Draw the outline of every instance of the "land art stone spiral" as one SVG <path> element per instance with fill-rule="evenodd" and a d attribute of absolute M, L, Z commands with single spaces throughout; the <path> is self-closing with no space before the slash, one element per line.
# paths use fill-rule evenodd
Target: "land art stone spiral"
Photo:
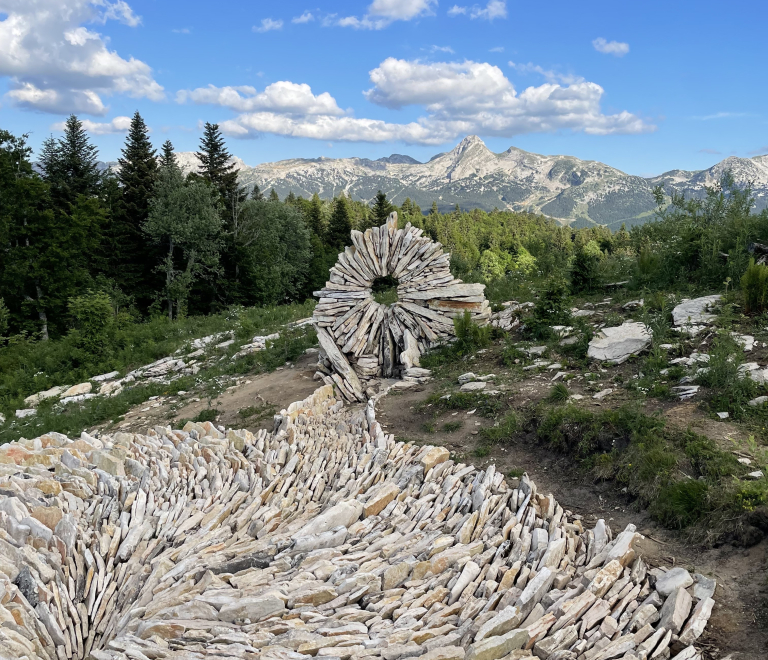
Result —
<path fill-rule="evenodd" d="M 157 426 L 145 434 L 83 435 L 75 440 L 53 433 L 0 446 L 0 659 L 182 660 L 212 658 L 264 660 L 499 660 L 535 656 L 543 660 L 701 659 L 697 644 L 712 611 L 715 582 L 681 569 L 650 568 L 639 554 L 640 535 L 631 524 L 615 537 L 603 519 L 588 529 L 583 518 L 563 508 L 551 494 L 543 494 L 528 477 L 507 478 L 492 465 L 482 469 L 452 459 L 446 448 L 399 442 L 377 423 L 373 405 L 347 407 L 328 384 L 276 415 L 273 431 L 222 430 L 209 423 L 189 423 L 181 430 Z"/>
<path fill-rule="evenodd" d="M 481 284 L 468 284 L 454 278 L 450 272 L 450 254 L 444 252 L 440 243 L 433 241 L 409 223 L 402 229 L 397 229 L 397 214 L 392 212 L 386 224 L 363 232 L 352 231 L 352 246 L 347 247 L 330 270 L 330 277 L 324 289 L 314 293 L 319 299 L 313 317 L 323 355 L 321 361 L 326 383 L 333 383 L 348 401 L 365 401 L 366 380 L 404 376 L 418 379 L 425 374 L 419 367 L 419 355 L 454 335 L 453 317 L 468 311 L 475 323 L 486 324 L 492 313 Z M 397 282 L 397 302 L 389 306 L 374 301 L 373 286 L 378 278 L 393 277 Z"/>

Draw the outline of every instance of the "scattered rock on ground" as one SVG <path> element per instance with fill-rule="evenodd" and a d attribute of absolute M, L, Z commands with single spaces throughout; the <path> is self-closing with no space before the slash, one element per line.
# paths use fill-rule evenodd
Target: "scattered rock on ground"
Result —
<path fill-rule="evenodd" d="M 627 321 L 620 326 L 604 328 L 590 341 L 588 349 L 588 358 L 620 364 L 626 361 L 631 355 L 639 353 L 649 346 L 652 338 L 649 329 L 643 323 Z"/>

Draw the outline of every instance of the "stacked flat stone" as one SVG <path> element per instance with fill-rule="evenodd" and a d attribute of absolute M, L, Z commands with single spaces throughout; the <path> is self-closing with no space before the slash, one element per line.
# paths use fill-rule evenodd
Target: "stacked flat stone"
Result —
<path fill-rule="evenodd" d="M 397 229 L 397 214 L 392 212 L 386 224 L 362 232 L 352 231 L 352 246 L 347 247 L 330 271 L 330 278 L 324 289 L 313 293 L 319 299 L 313 317 L 323 355 L 320 364 L 326 383 L 333 383 L 347 401 L 365 401 L 365 380 L 378 377 L 424 377 L 418 369 L 420 354 L 454 335 L 453 318 L 468 310 L 476 323 L 486 324 L 491 316 L 490 306 L 484 296 L 484 284 L 465 284 L 450 274 L 450 254 L 443 252 L 441 244 L 423 236 L 423 231 L 408 224 L 402 229 Z M 373 298 L 372 287 L 376 278 L 391 276 L 397 280 L 398 301 L 390 306 L 379 304 Z"/>
<path fill-rule="evenodd" d="M 602 519 L 591 529 L 527 478 L 509 481 L 492 466 L 482 470 L 452 460 L 445 448 L 398 442 L 376 422 L 372 401 L 363 409 L 346 409 L 328 384 L 276 416 L 273 432 L 221 431 L 209 423 L 151 429 L 146 435 L 121 433 L 71 440 L 57 433 L 0 447 L 0 658 L 116 660 L 230 658 L 273 660 L 400 660 L 507 660 L 534 655 L 543 660 L 700 659 L 695 643 L 712 612 L 714 583 L 681 570 L 648 569 L 634 546 L 641 537 L 632 524 L 614 538 Z"/>

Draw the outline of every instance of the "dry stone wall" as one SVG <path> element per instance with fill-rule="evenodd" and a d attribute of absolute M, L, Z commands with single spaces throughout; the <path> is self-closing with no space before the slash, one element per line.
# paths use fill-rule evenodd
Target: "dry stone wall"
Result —
<path fill-rule="evenodd" d="M 0 658 L 127 660 L 242 658 L 257 660 L 403 660 L 510 660 L 533 655 L 543 660 L 700 659 L 697 641 L 712 611 L 715 582 L 681 569 L 650 569 L 638 554 L 639 535 L 632 524 L 616 536 L 602 519 L 592 529 L 527 478 L 508 479 L 491 465 L 483 470 L 452 460 L 446 448 L 398 442 L 376 422 L 373 402 L 348 409 L 328 384 L 276 416 L 273 432 L 222 431 L 209 423 L 151 429 L 145 434 L 83 435 L 76 440 L 54 433 L 0 447 Z"/>
<path fill-rule="evenodd" d="M 402 229 L 397 229 L 397 213 L 392 213 L 385 225 L 362 232 L 352 231 L 352 245 L 346 248 L 330 271 L 330 278 L 324 289 L 314 293 L 319 299 L 313 318 L 322 352 L 320 367 L 326 382 L 334 384 L 347 401 L 364 401 L 367 380 L 404 376 L 418 379 L 426 375 L 419 368 L 419 356 L 428 349 L 454 335 L 453 317 L 468 310 L 476 323 L 486 324 L 491 316 L 490 307 L 484 296 L 484 284 L 465 284 L 450 274 L 450 254 L 443 252 L 441 244 L 423 236 L 423 231 L 408 224 Z M 372 291 L 375 279 L 389 276 L 397 280 L 398 301 L 390 306 L 376 303 Z"/>

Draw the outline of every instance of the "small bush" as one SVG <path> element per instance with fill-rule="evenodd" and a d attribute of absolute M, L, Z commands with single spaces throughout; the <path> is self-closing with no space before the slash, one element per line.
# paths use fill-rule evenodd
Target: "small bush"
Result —
<path fill-rule="evenodd" d="M 562 278 L 554 277 L 549 280 L 542 294 L 534 307 L 532 317 L 526 321 L 526 331 L 529 336 L 535 339 L 547 339 L 553 337 L 552 325 L 569 325 L 572 321 L 569 303 L 569 296 L 567 284 Z"/>
<path fill-rule="evenodd" d="M 499 422 L 497 426 L 490 427 L 482 429 L 480 433 L 483 438 L 489 442 L 493 443 L 497 443 L 510 440 L 515 433 L 519 430 L 519 426 L 517 418 L 515 414 L 510 412 Z"/>
<path fill-rule="evenodd" d="M 552 388 L 547 396 L 547 400 L 553 403 L 561 403 L 567 401 L 570 395 L 570 393 L 567 387 L 564 383 L 556 383 Z"/>
<path fill-rule="evenodd" d="M 573 293 L 589 292 L 594 291 L 597 287 L 600 275 L 600 265 L 602 254 L 599 246 L 596 241 L 592 240 L 582 247 L 575 256 L 571 273 L 571 289 Z"/>
<path fill-rule="evenodd" d="M 439 411 L 456 410 L 467 410 L 476 409 L 481 416 L 489 417 L 493 417 L 501 411 L 504 405 L 500 398 L 496 396 L 490 396 L 475 392 L 459 392 L 451 394 L 450 398 L 442 398 L 439 393 L 432 394 L 424 401 L 418 409 L 423 412 L 430 403 Z"/>
<path fill-rule="evenodd" d="M 199 423 L 210 422 L 214 422 L 219 413 L 218 409 L 209 408 L 201 411 L 192 421 Z"/>
<path fill-rule="evenodd" d="M 469 311 L 465 311 L 464 314 L 454 319 L 454 326 L 456 337 L 454 348 L 459 355 L 466 355 L 486 346 L 490 343 L 490 326 L 486 326 L 482 327 L 473 322 Z"/>
<path fill-rule="evenodd" d="M 501 361 L 504 366 L 510 367 L 514 365 L 516 360 L 521 362 L 527 359 L 527 355 L 520 350 L 517 346 L 517 342 L 507 335 L 501 354 Z"/>
<path fill-rule="evenodd" d="M 744 376 L 738 369 L 744 360 L 742 348 L 728 332 L 720 331 L 713 343 L 710 353 L 710 359 L 703 372 L 696 377 L 697 382 L 711 389 L 710 404 L 719 411 L 727 411 L 738 417 L 744 414 L 747 402 L 757 394 L 757 384 L 750 378 Z"/>
<path fill-rule="evenodd" d="M 709 487 L 705 482 L 690 479 L 672 483 L 662 488 L 651 508 L 652 515 L 665 526 L 674 529 L 682 529 L 700 520 L 708 508 L 707 503 L 709 492 Z"/>
<path fill-rule="evenodd" d="M 458 430 L 463 427 L 463 422 L 459 421 L 452 421 L 444 424 L 442 430 L 447 433 L 451 433 Z"/>
<path fill-rule="evenodd" d="M 751 259 L 745 273 L 741 279 L 741 284 L 744 297 L 745 307 L 745 311 L 749 314 L 761 314 L 768 309 L 768 266 L 755 264 L 754 259 Z"/>
<path fill-rule="evenodd" d="M 86 294 L 70 299 L 68 305 L 69 311 L 74 327 L 70 334 L 73 338 L 76 346 L 90 355 L 103 356 L 108 347 L 115 328 L 114 313 L 110 297 L 105 293 L 100 291 L 94 292 L 90 290 Z"/>

